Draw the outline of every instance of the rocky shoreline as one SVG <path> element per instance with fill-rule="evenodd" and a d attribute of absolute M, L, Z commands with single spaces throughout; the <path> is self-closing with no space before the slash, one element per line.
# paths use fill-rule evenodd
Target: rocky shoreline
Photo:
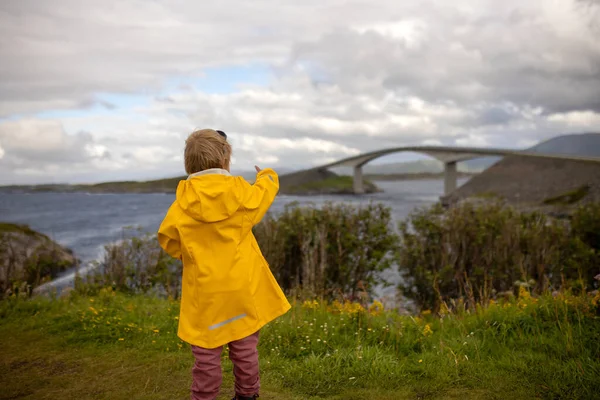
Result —
<path fill-rule="evenodd" d="M 76 266 L 79 262 L 72 251 L 60 245 L 45 235 L 35 231 L 25 225 L 6 223 L 0 223 L 0 298 L 16 292 L 26 292 L 31 293 L 34 288 L 57 277 L 61 273 Z"/>

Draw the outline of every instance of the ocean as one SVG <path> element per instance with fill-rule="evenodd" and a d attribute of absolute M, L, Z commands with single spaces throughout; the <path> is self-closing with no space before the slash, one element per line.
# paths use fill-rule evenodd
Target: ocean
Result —
<path fill-rule="evenodd" d="M 44 233 L 60 244 L 74 251 L 75 255 L 85 264 L 101 258 L 106 244 L 120 240 L 128 228 L 134 227 L 143 232 L 153 233 L 157 230 L 168 208 L 175 198 L 175 194 L 98 194 L 76 193 L 16 193 L 14 194 L 0 194 L 0 221 L 30 225 L 32 229 Z M 355 204 L 366 204 L 370 202 L 379 202 L 390 206 L 395 224 L 406 218 L 413 209 L 434 204 L 443 193 L 443 180 L 416 180 L 412 181 L 381 181 L 376 183 L 384 192 L 358 196 L 296 196 L 278 195 L 270 211 L 275 214 L 282 211 L 287 203 L 297 202 L 301 205 L 312 204 L 318 206 L 328 202 L 343 202 Z M 72 271 L 68 271 L 51 285 L 64 286 L 72 282 L 74 275 Z M 395 271 L 389 271 L 393 280 Z"/>

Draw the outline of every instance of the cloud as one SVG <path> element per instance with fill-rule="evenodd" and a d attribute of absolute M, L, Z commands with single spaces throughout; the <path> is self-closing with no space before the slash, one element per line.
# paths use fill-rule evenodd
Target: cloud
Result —
<path fill-rule="evenodd" d="M 376 93 L 385 90 L 404 95 L 411 95 L 430 102 L 453 102 L 462 107 L 469 107 L 481 102 L 494 103 L 508 102 L 520 106 L 540 106 L 547 112 L 565 112 L 582 109 L 600 111 L 600 42 L 592 35 L 589 27 L 571 2 L 527 2 L 538 6 L 514 8 L 484 1 L 481 7 L 464 10 L 452 3 L 436 3 L 436 8 L 425 7 L 409 20 L 397 20 L 399 33 L 392 29 L 340 29 L 322 36 L 316 41 L 307 41 L 295 46 L 294 63 L 316 65 L 322 75 L 333 81 L 346 92 L 359 93 Z M 403 34 L 405 26 L 419 26 L 407 35 Z"/>
<path fill-rule="evenodd" d="M 600 46 L 597 0 L 526 1 L 464 0 L 354 1 L 334 0 L 315 6 L 304 2 L 271 0 L 204 2 L 117 0 L 91 1 L 61 0 L 49 3 L 25 0 L 0 4 L 0 119 L 0 150 L 4 180 L 18 179 L 26 168 L 30 179 L 93 179 L 165 176 L 182 173 L 181 156 L 185 136 L 196 128 L 213 127 L 227 131 L 234 145 L 235 167 L 246 171 L 258 162 L 267 166 L 299 168 L 389 146 L 417 144 L 478 145 L 506 147 L 529 144 L 563 133 L 600 130 Z M 210 85 L 227 89 L 212 91 L 197 83 L 211 75 L 206 71 L 229 71 Z M 239 72 L 249 67 L 262 71 L 260 82 Z M 74 166 L 85 175 L 67 174 Z"/>
<path fill-rule="evenodd" d="M 67 135 L 59 122 L 33 119 L 24 119 L 16 121 L 7 121 L 0 124 L 0 138 L 6 153 L 5 163 L 11 162 L 15 164 L 42 165 L 46 163 L 64 164 L 84 162 L 98 155 L 92 151 L 93 138 L 88 132 L 80 132 L 75 135 Z M 106 154 L 106 150 L 100 152 L 102 157 Z"/>
<path fill-rule="evenodd" d="M 132 153 L 125 153 L 126 147 L 101 144 L 91 133 L 80 131 L 75 134 L 68 134 L 61 122 L 54 120 L 22 119 L 14 121 L 5 121 L 0 123 L 0 177 L 0 184 L 13 183 L 23 183 L 72 180 L 95 182 L 103 180 L 102 176 L 97 176 L 98 170 L 105 174 L 129 172 L 143 173 L 147 171 L 159 173 L 163 167 L 181 163 L 181 156 L 178 151 L 161 146 L 137 144 L 131 147 Z"/>

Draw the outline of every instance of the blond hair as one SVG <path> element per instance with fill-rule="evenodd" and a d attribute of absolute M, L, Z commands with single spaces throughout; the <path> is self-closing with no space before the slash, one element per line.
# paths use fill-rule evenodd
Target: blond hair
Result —
<path fill-rule="evenodd" d="M 216 131 L 212 129 L 203 129 L 192 132 L 187 139 L 184 154 L 184 160 L 186 172 L 190 174 L 213 168 L 224 168 L 228 170 L 232 151 L 231 145 L 227 142 L 226 138 L 222 136 Z"/>

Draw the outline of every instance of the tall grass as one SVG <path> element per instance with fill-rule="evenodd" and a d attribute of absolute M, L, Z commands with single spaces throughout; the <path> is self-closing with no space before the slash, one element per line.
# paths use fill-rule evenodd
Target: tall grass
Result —
<path fill-rule="evenodd" d="M 515 299 L 499 301 L 470 310 L 464 306 L 444 311 L 437 315 L 427 312 L 411 317 L 383 309 L 381 304 L 373 303 L 366 307 L 354 302 L 295 301 L 291 311 L 262 329 L 259 348 L 263 378 L 268 387 L 288 390 L 302 398 L 379 398 L 379 393 L 397 393 L 383 398 L 440 398 L 457 390 L 478 398 L 521 398 L 588 399 L 595 398 L 600 380 L 600 296 L 562 294 L 555 296 L 532 297 L 524 287 Z M 155 359 L 172 360 L 163 368 L 188 376 L 192 360 L 188 347 L 177 338 L 178 303 L 172 300 L 136 295 L 126 295 L 104 288 L 94 296 L 89 297 L 73 292 L 69 296 L 55 301 L 39 298 L 29 301 L 14 299 L 0 303 L 0 334 L 17 338 L 21 332 L 42 332 L 45 337 L 54 339 L 63 353 L 77 350 L 75 357 L 87 348 L 96 349 L 97 362 L 125 351 L 143 361 L 141 365 Z M 114 387 L 107 398 L 119 398 L 123 388 Z M 225 362 L 226 371 L 232 370 L 229 363 Z M 130 381 L 133 386 L 144 383 Z M 92 375 L 80 379 L 93 379 Z"/>

